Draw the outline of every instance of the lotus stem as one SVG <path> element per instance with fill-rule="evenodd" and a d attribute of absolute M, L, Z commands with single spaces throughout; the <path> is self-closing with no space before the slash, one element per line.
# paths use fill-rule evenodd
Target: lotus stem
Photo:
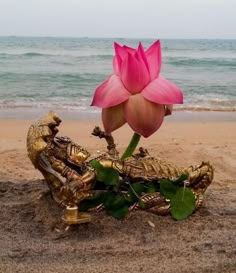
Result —
<path fill-rule="evenodd" d="M 136 133 L 134 133 L 132 138 L 129 144 L 121 158 L 121 160 L 124 160 L 129 157 L 133 155 L 133 153 L 135 150 L 138 144 L 141 137 L 142 136 Z"/>

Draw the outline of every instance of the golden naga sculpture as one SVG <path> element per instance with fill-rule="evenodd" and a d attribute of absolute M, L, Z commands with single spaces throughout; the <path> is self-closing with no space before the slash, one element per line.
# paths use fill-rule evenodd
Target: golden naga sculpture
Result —
<path fill-rule="evenodd" d="M 27 137 L 27 145 L 28 155 L 33 164 L 43 175 L 51 192 L 53 199 L 65 209 L 65 213 L 62 219 L 68 224 L 76 224 L 91 221 L 91 216 L 87 213 L 83 213 L 79 212 L 79 204 L 87 198 L 93 196 L 100 190 L 96 188 L 96 172 L 91 163 L 95 158 L 103 167 L 115 169 L 119 172 L 120 177 L 125 178 L 125 183 L 131 183 L 137 181 L 141 181 L 147 183 L 165 178 L 174 179 L 185 173 L 188 177 L 184 183 L 193 193 L 195 197 L 195 210 L 201 205 L 203 200 L 203 194 L 213 179 L 213 167 L 207 162 L 203 162 L 197 166 L 191 166 L 187 168 L 178 167 L 173 164 L 161 159 L 150 156 L 146 150 L 140 148 L 139 153 L 122 161 L 116 148 L 113 137 L 100 130 L 99 126 L 94 128 L 92 134 L 100 138 L 104 138 L 108 144 L 107 148 L 107 152 L 91 157 L 88 151 L 67 137 L 56 137 L 61 120 L 54 112 L 49 112 L 46 116 L 42 117 L 30 126 Z M 140 207 L 140 202 L 135 202 L 128 210 L 143 209 L 158 214 L 163 215 L 169 213 L 171 207 L 170 200 L 164 197 L 158 192 L 144 193 L 139 197 L 146 207 Z M 102 208 L 102 204 L 98 207 Z"/>

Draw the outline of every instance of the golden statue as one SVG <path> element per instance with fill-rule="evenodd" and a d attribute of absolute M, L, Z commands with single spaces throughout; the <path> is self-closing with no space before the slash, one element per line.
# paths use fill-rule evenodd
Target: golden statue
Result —
<path fill-rule="evenodd" d="M 95 127 L 92 134 L 100 138 L 104 138 L 108 144 L 107 148 L 107 152 L 91 157 L 88 151 L 67 137 L 56 137 L 61 120 L 55 113 L 49 112 L 46 116 L 42 117 L 30 126 L 27 137 L 27 145 L 28 155 L 33 164 L 43 175 L 51 192 L 53 199 L 65 209 L 65 213 L 62 219 L 68 224 L 75 224 L 92 221 L 89 213 L 79 213 L 79 204 L 85 199 L 93 196 L 100 190 L 96 188 L 97 181 L 96 180 L 97 174 L 91 163 L 94 159 L 100 163 L 103 167 L 115 169 L 127 184 L 137 181 L 142 181 L 145 183 L 152 181 L 157 181 L 164 178 L 169 179 L 176 179 L 185 173 L 188 178 L 183 184 L 192 191 L 195 197 L 195 210 L 201 205 L 203 200 L 203 194 L 213 179 L 213 167 L 207 162 L 203 162 L 197 166 L 191 166 L 187 168 L 178 167 L 173 164 L 161 159 L 150 156 L 147 150 L 140 148 L 139 153 L 124 160 L 121 160 L 112 136 L 105 133 L 99 127 Z M 140 206 L 140 202 L 135 202 L 128 210 L 143 209 L 158 214 L 163 215 L 169 213 L 171 207 L 170 200 L 162 196 L 159 191 L 148 193 L 142 193 L 140 198 L 145 206 Z M 102 204 L 98 207 L 102 208 Z"/>

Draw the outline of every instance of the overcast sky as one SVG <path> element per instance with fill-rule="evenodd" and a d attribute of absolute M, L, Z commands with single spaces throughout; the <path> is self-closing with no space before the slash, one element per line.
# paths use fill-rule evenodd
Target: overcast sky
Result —
<path fill-rule="evenodd" d="M 0 35 L 49 36 L 95 37 L 117 37 L 144 38 L 221 38 L 236 39 L 236 0 L 0 0 Z"/>

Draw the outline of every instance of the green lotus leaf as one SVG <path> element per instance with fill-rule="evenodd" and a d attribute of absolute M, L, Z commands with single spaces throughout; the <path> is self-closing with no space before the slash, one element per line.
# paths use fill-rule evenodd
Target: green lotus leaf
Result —
<path fill-rule="evenodd" d="M 174 184 L 183 186 L 184 182 L 184 181 L 188 179 L 188 175 L 186 174 L 182 174 L 178 179 L 174 180 L 173 181 Z"/>
<path fill-rule="evenodd" d="M 195 197 L 192 191 L 189 189 L 185 187 L 182 187 L 178 189 L 175 195 L 171 200 L 170 202 L 171 208 L 171 213 L 174 219 L 179 220 L 185 219 L 186 218 L 193 213 L 193 212 L 195 208 Z"/>
<path fill-rule="evenodd" d="M 90 163 L 95 170 L 96 172 L 96 177 L 97 181 L 102 182 L 107 186 L 118 186 L 120 181 L 119 179 L 119 175 L 118 171 L 115 170 L 111 168 L 107 168 L 101 165 L 98 161 L 94 160 L 93 159 Z"/>
<path fill-rule="evenodd" d="M 118 209 L 108 209 L 106 210 L 108 214 L 112 216 L 117 219 L 119 219 L 123 218 L 127 215 L 129 211 L 129 207 L 128 206 L 124 206 Z"/>
<path fill-rule="evenodd" d="M 160 191 L 160 189 L 159 182 L 157 181 L 149 181 L 151 182 L 146 182 L 144 186 L 146 188 L 144 189 L 145 193 L 152 193 Z"/>
<path fill-rule="evenodd" d="M 172 181 L 168 179 L 161 179 L 160 182 L 160 192 L 162 196 L 168 199 L 172 199 L 175 195 L 176 193 L 180 188 L 180 187 L 174 184 L 173 181 Z"/>
<path fill-rule="evenodd" d="M 85 199 L 80 203 L 79 208 L 80 211 L 86 211 L 90 209 L 91 208 L 97 207 L 99 205 L 103 203 L 104 197 L 104 193 L 99 193 L 97 194 L 96 194 L 90 197 Z"/>
<path fill-rule="evenodd" d="M 118 209 L 126 205 L 127 203 L 127 202 L 126 198 L 122 195 L 120 195 L 114 192 L 107 192 L 104 197 L 104 198 L 103 202 L 106 209 Z"/>
<path fill-rule="evenodd" d="M 130 204 L 132 204 L 140 200 L 140 196 L 143 191 L 144 193 L 144 185 L 138 182 L 130 184 L 128 191 L 128 196 L 126 198 Z"/>

